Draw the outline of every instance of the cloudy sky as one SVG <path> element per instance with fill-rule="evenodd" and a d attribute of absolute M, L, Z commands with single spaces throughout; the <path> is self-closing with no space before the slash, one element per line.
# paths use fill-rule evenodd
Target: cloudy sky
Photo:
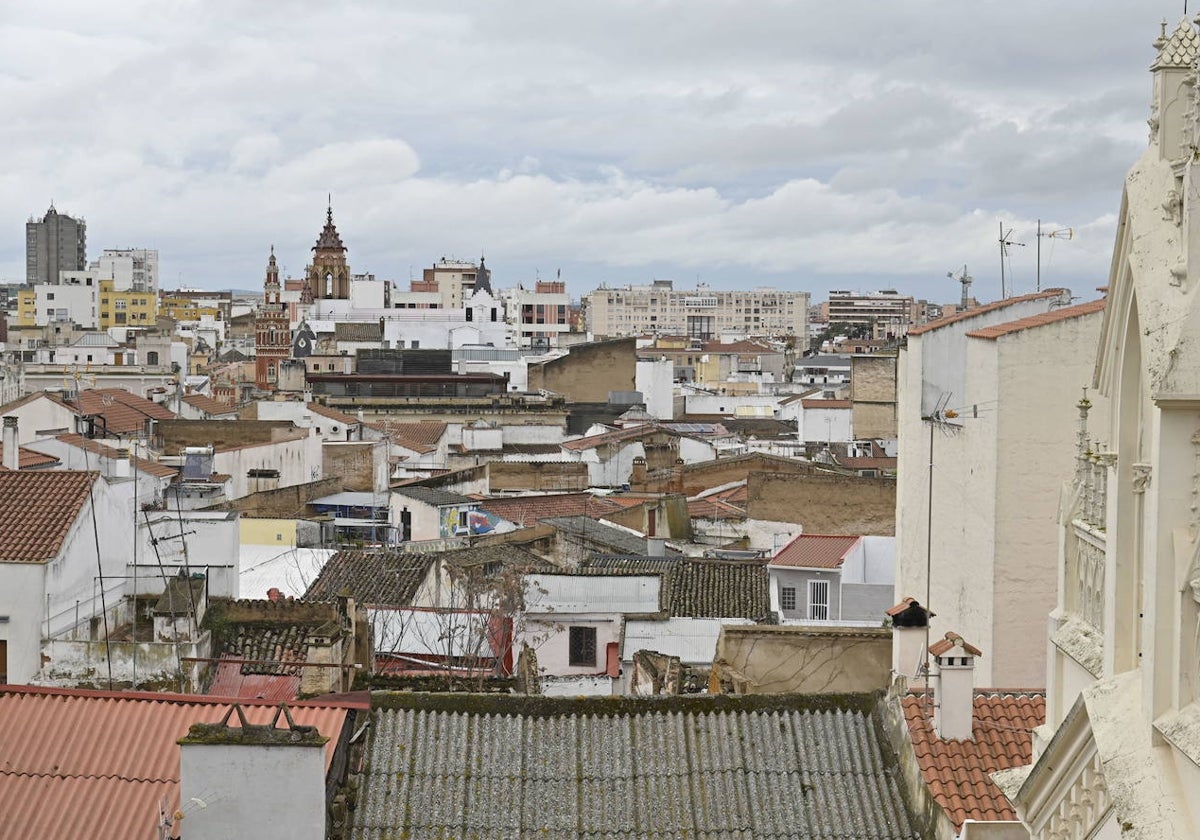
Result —
<path fill-rule="evenodd" d="M 773 285 L 806 290 L 898 288 L 938 300 L 956 300 L 959 287 L 945 275 L 967 264 L 983 300 L 999 296 L 999 224 L 1013 228 L 1012 276 L 1017 293 L 1035 285 L 1034 220 L 1077 230 L 1074 241 L 1043 240 L 1042 284 L 1070 285 L 1085 296 L 1106 278 L 1123 173 L 1145 146 L 1152 43 L 1162 16 L 1178 22 L 1183 2 L 1104 0 L 1083 4 L 1026 0 L 880 3 L 803 0 L 536 0 L 421 3 L 56 0 L 54 4 L 6 3 L 0 15 L 0 149 L 0 280 L 24 280 L 24 222 L 49 206 L 87 218 L 90 256 L 107 247 L 157 247 L 164 287 L 257 288 L 272 243 L 289 274 L 301 274 L 323 220 L 328 192 L 354 270 L 404 282 L 439 257 L 487 258 L 499 286 L 562 274 L 577 295 L 599 285 L 666 279 L 724 287 Z"/>

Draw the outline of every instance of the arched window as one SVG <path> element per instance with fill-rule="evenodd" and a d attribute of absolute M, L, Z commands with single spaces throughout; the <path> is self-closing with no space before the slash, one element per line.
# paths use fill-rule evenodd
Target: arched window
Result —
<path fill-rule="evenodd" d="M 333 275 L 331 272 L 327 272 L 325 276 L 325 297 L 333 297 Z"/>

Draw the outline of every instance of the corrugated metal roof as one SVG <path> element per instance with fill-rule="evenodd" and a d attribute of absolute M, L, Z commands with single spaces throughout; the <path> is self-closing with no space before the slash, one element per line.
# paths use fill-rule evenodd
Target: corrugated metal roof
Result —
<path fill-rule="evenodd" d="M 632 703 L 610 714 L 568 710 L 593 708 L 576 700 L 542 701 L 541 706 L 559 713 L 524 714 L 519 698 L 491 698 L 471 704 L 438 699 L 442 710 L 402 708 L 376 710 L 368 748 L 367 767 L 347 836 L 353 840 L 380 840 L 387 837 L 562 838 L 842 838 L 846 840 L 886 840 L 918 837 L 904 808 L 892 760 L 869 716 L 859 711 L 808 711 L 793 698 L 772 699 L 773 707 L 738 698 L 729 703 L 643 704 L 644 711 L 631 711 Z"/>
<path fill-rule="evenodd" d="M 176 743 L 194 722 L 218 722 L 228 709 L 229 700 L 183 695 L 96 692 L 12 686 L 0 688 L 0 837 L 87 837 L 91 840 L 124 840 L 155 837 L 159 803 L 165 795 L 171 809 L 179 806 L 179 747 Z M 295 723 L 315 726 L 331 739 L 324 749 L 328 767 L 351 704 L 341 705 L 293 705 Z M 242 700 L 249 721 L 264 724 L 272 718 L 274 706 Z"/>

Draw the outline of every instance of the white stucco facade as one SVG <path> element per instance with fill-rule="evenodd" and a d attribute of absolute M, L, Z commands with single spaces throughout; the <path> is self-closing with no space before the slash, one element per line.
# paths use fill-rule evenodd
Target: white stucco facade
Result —
<path fill-rule="evenodd" d="M 931 625 L 934 638 L 953 630 L 985 651 L 975 666 L 979 686 L 1036 686 L 1044 682 L 1046 617 L 1053 607 L 1056 582 L 1056 517 L 1061 476 L 1072 468 L 1076 415 L 1073 403 L 1090 379 L 1102 312 L 1097 309 L 1020 329 L 1010 310 L 1028 311 L 1023 302 L 912 335 L 901 357 L 899 398 L 900 464 L 897 491 L 898 570 L 895 601 L 911 595 L 938 614 Z M 920 395 L 934 408 L 940 405 L 958 415 L 933 425 L 932 555 L 928 551 L 930 429 Z M 1011 331 L 993 338 L 969 335 L 1007 322 Z M 1046 318 L 1076 309 L 1048 309 L 1057 296 L 1040 300 Z M 927 596 L 926 566 L 933 569 Z"/>

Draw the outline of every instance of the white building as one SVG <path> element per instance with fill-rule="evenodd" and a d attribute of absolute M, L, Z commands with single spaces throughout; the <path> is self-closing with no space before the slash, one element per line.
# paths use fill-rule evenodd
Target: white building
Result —
<path fill-rule="evenodd" d="M 1058 289 L 977 308 L 911 330 L 899 360 L 898 411 L 900 467 L 897 488 L 897 527 L 899 559 L 895 602 L 911 595 L 937 613 L 932 623 L 934 638 L 955 631 L 989 653 L 976 664 L 977 684 L 991 686 L 1037 686 L 1042 684 L 1045 664 L 1044 617 L 1052 607 L 1056 577 L 1055 528 L 1061 475 L 1070 469 L 1075 426 L 1070 398 L 1088 384 L 1104 301 L 1064 307 L 1069 294 Z M 933 492 L 928 489 L 931 433 L 933 450 Z M 928 529 L 931 496 L 933 530 L 930 554 Z M 922 419 L 942 412 L 934 425 Z M 928 593 L 926 568 L 933 569 Z"/>
<path fill-rule="evenodd" d="M 586 296 L 584 300 L 588 331 L 598 338 L 651 333 L 711 340 L 726 334 L 806 337 L 809 294 L 766 288 L 747 290 L 718 290 L 701 283 L 693 290 L 676 290 L 671 280 L 656 280 L 651 285 L 614 288 L 602 286 Z"/>
<path fill-rule="evenodd" d="M 537 280 L 532 290 L 520 285 L 514 289 L 507 289 L 500 292 L 514 344 L 520 348 L 544 352 L 562 345 L 561 337 L 570 331 L 570 312 L 571 302 L 563 281 L 545 281 Z"/>
<path fill-rule="evenodd" d="M 99 322 L 98 297 L 99 285 L 97 275 L 90 271 L 62 271 L 60 275 L 60 282 L 53 284 L 38 284 L 33 287 L 36 310 L 36 326 L 43 326 L 54 323 L 73 322 L 86 329 L 97 329 Z"/>
<path fill-rule="evenodd" d="M 105 249 L 97 260 L 91 263 L 90 268 L 93 275 L 100 279 L 112 279 L 114 283 L 114 291 L 125 291 L 146 292 L 156 295 L 158 288 L 158 251 L 147 249 Z"/>
<path fill-rule="evenodd" d="M 1200 36 L 1186 18 L 1155 42 L 1149 147 L 1126 176 L 1093 381 L 1109 407 L 1079 405 L 1087 424 L 1071 454 L 1077 470 L 1060 506 L 1058 598 L 1050 623 L 1046 726 L 1035 733 L 1036 762 L 1024 771 L 1010 771 L 1003 784 L 1034 840 L 1067 837 L 1140 839 L 1200 837 L 1196 793 L 1200 788 L 1200 435 L 1197 431 L 1200 381 L 1200 225 L 1191 224 L 1200 210 L 1200 186 L 1195 149 L 1200 140 L 1195 93 Z"/>

